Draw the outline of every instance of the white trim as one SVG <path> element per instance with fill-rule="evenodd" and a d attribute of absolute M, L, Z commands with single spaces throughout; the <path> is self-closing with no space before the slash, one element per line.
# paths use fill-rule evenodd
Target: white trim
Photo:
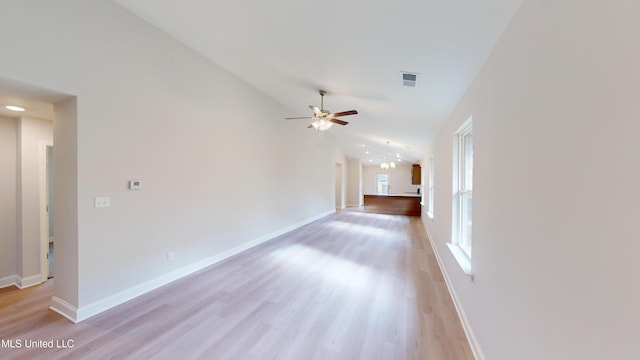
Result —
<path fill-rule="evenodd" d="M 312 222 L 334 213 L 334 210 L 330 210 L 292 225 L 260 237 L 203 260 L 176 270 L 125 290 L 108 297 L 79 308 L 75 309 L 75 316 L 71 320 L 75 322 L 80 322 L 151 291 L 200 270 L 275 238 Z"/>
<path fill-rule="evenodd" d="M 446 243 L 449 249 L 459 265 L 464 273 L 469 276 L 473 279 L 473 273 L 471 267 L 471 261 L 470 259 L 462 247 L 456 244 Z"/>
<path fill-rule="evenodd" d="M 427 214 L 431 220 L 434 218 L 434 206 L 435 202 L 434 200 L 435 186 L 434 179 L 435 181 L 434 155 L 430 155 L 429 158 L 428 166 L 427 170 L 428 174 L 427 194 Z M 424 191 L 423 194 L 424 197 Z"/>
<path fill-rule="evenodd" d="M 42 281 L 42 275 L 40 274 L 36 274 L 38 275 L 35 275 L 24 278 L 21 277 L 16 275 L 16 286 L 21 289 L 22 289 L 36 285 L 40 284 L 44 281 Z"/>
<path fill-rule="evenodd" d="M 452 284 L 445 267 L 444 268 L 443 263 L 437 248 L 426 225 L 425 228 L 429 242 L 434 253 L 438 264 L 450 294 L 453 300 L 454 306 L 459 317 L 464 331 L 473 353 L 476 360 L 486 360 L 479 343 L 472 329 L 465 312 Z M 473 282 L 473 277 L 471 277 L 471 278 Z"/>
<path fill-rule="evenodd" d="M 40 215 L 40 245 L 39 260 L 41 282 L 47 281 L 49 273 L 49 262 L 47 256 L 49 249 L 49 215 L 46 208 L 48 200 L 47 172 L 48 168 L 47 163 L 47 147 L 49 146 L 53 147 L 52 141 L 46 140 L 40 140 L 39 143 L 39 183 L 39 190 L 38 194 L 40 207 L 39 209 Z"/>
<path fill-rule="evenodd" d="M 53 295 L 49 309 L 61 315 L 71 321 L 77 324 L 77 312 L 78 312 L 76 307 L 61 299 Z"/>
<path fill-rule="evenodd" d="M 10 286 L 14 286 L 18 287 L 18 280 L 19 276 L 17 275 L 12 275 L 2 278 L 0 278 L 0 288 L 8 287 Z"/>
<path fill-rule="evenodd" d="M 40 274 L 35 275 L 24 278 L 18 275 L 11 275 L 0 279 L 0 288 L 12 286 L 16 286 L 17 288 L 22 289 L 41 284 L 42 283 Z"/>

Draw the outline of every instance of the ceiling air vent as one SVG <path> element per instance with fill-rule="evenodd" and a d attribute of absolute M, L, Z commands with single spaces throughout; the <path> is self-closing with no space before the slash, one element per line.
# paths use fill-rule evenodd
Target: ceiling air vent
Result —
<path fill-rule="evenodd" d="M 402 78 L 403 86 L 408 87 L 416 87 L 417 76 L 418 74 L 416 73 L 402 72 Z"/>

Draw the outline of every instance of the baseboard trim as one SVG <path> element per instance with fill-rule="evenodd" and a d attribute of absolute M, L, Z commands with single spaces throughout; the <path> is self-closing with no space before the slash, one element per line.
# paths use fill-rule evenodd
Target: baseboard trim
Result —
<path fill-rule="evenodd" d="M 210 266 L 272 239 L 334 213 L 334 210 L 330 210 L 287 227 L 278 230 L 237 246 L 221 253 L 153 279 L 130 288 L 98 301 L 76 309 L 70 305 L 75 312 L 75 316 L 70 317 L 61 312 L 53 310 L 60 313 L 74 322 L 80 322 L 121 304 L 147 293 L 160 287 Z"/>
<path fill-rule="evenodd" d="M 77 324 L 77 308 L 65 301 L 53 295 L 49 309 L 61 315 L 71 321 Z"/>
<path fill-rule="evenodd" d="M 14 286 L 18 287 L 18 275 L 12 275 L 1 278 L 0 279 L 0 288 L 8 287 L 10 286 Z"/>
<path fill-rule="evenodd" d="M 485 357 L 477 340 L 455 290 L 452 285 L 450 278 L 445 267 L 444 266 L 437 247 L 436 247 L 430 232 L 424 221 L 424 216 L 423 219 L 423 223 L 431 247 L 435 255 L 437 262 L 442 273 L 448 290 L 453 300 L 455 309 L 461 321 L 463 329 L 469 343 L 474 356 L 476 360 L 485 360 Z"/>
<path fill-rule="evenodd" d="M 16 286 L 21 289 L 22 289 L 36 285 L 41 284 L 42 282 L 42 275 L 40 274 L 36 274 L 38 275 L 35 275 L 24 278 L 21 277 L 16 275 L 16 279 L 17 281 Z"/>

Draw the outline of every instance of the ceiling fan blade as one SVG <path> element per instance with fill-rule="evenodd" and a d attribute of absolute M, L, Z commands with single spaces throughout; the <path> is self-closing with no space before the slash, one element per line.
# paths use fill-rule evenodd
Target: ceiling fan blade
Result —
<path fill-rule="evenodd" d="M 288 120 L 301 119 L 313 119 L 313 117 L 289 117 L 284 119 Z"/>
<path fill-rule="evenodd" d="M 316 106 L 309 105 L 309 108 L 312 109 L 312 110 L 316 116 L 322 114 L 321 110 Z"/>
<path fill-rule="evenodd" d="M 346 125 L 349 123 L 347 122 L 339 119 L 331 118 L 329 119 L 328 120 L 328 121 L 341 125 Z"/>
<path fill-rule="evenodd" d="M 333 118 L 343 116 L 359 114 L 358 113 L 356 110 L 348 110 L 350 111 L 346 111 L 335 113 L 328 115 L 329 118 Z"/>

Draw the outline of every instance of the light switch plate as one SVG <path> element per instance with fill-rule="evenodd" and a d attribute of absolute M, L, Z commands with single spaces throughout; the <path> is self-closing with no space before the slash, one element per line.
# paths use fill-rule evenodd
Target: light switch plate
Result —
<path fill-rule="evenodd" d="M 110 198 L 108 197 L 95 197 L 95 200 L 94 207 L 97 208 L 109 207 L 110 205 Z"/>

